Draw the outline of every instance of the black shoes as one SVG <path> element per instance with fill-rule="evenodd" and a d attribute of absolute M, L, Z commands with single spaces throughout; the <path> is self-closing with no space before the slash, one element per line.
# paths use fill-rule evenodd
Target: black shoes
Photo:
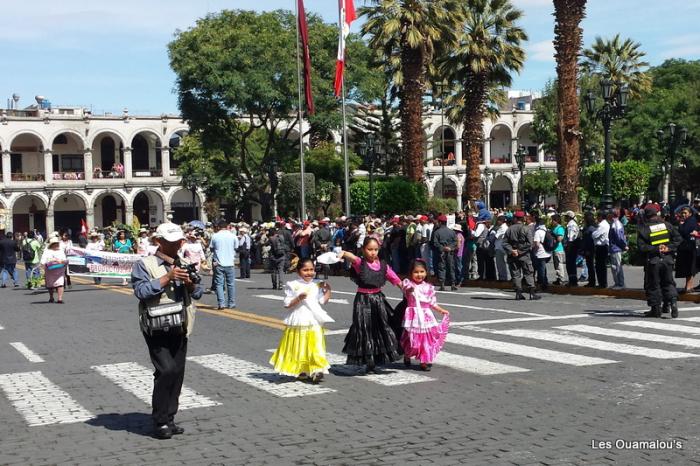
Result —
<path fill-rule="evenodd" d="M 522 290 L 516 290 L 516 293 L 515 300 L 524 300 L 526 299 L 522 293 Z"/>
<path fill-rule="evenodd" d="M 454 285 L 452 285 L 451 288 L 452 291 L 457 291 L 458 289 L 458 287 Z"/>
<path fill-rule="evenodd" d="M 540 300 L 541 298 L 541 296 L 535 293 L 537 292 L 533 291 L 530 291 L 530 300 Z"/>
<path fill-rule="evenodd" d="M 660 308 L 657 306 L 652 306 L 651 310 L 646 312 L 642 315 L 646 318 L 656 318 L 660 317 Z"/>
<path fill-rule="evenodd" d="M 445 291 L 445 287 L 442 285 L 441 284 L 438 291 Z"/>
<path fill-rule="evenodd" d="M 662 307 L 660 317 L 663 319 L 668 319 L 672 318 L 670 308 L 668 303 L 664 303 Z"/>
<path fill-rule="evenodd" d="M 172 422 L 168 424 L 168 426 L 173 436 L 174 435 L 179 435 L 183 434 L 185 430 L 184 429 L 173 422 Z"/>
<path fill-rule="evenodd" d="M 409 367 L 411 366 L 411 362 L 410 358 L 408 358 L 404 357 L 404 361 L 403 359 L 404 365 L 405 367 Z"/>
<path fill-rule="evenodd" d="M 674 318 L 678 318 L 679 313 L 677 305 L 677 304 L 675 301 L 671 303 L 671 317 Z"/>
<path fill-rule="evenodd" d="M 169 439 L 173 437 L 173 432 L 168 424 L 157 426 L 154 427 L 153 436 L 154 438 L 163 440 L 164 439 Z"/>

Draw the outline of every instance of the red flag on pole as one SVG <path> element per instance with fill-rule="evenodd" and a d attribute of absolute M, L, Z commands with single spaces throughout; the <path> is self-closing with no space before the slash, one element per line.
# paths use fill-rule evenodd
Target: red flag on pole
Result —
<path fill-rule="evenodd" d="M 340 30 L 336 68 L 335 85 L 335 93 L 336 97 L 340 96 L 342 87 L 344 68 L 346 39 L 350 31 L 350 25 L 356 18 L 356 14 L 353 0 L 339 0 L 340 16 Z"/>
<path fill-rule="evenodd" d="M 311 77 L 311 66 L 309 44 L 308 26 L 307 24 L 303 0 L 298 0 L 298 23 L 302 46 L 304 78 L 305 98 L 306 107 L 308 115 L 313 115 L 315 111 L 312 94 Z"/>
<path fill-rule="evenodd" d="M 85 219 L 81 219 L 81 235 L 83 235 L 87 236 L 88 232 L 88 226 Z"/>

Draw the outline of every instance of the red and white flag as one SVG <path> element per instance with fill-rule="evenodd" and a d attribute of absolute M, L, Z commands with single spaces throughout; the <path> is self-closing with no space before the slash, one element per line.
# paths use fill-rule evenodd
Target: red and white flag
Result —
<path fill-rule="evenodd" d="M 335 93 L 336 97 L 340 96 L 342 87 L 345 58 L 345 42 L 350 30 L 350 25 L 356 18 L 356 14 L 353 0 L 339 0 L 340 16 L 340 30 L 336 68 L 335 85 Z"/>
<path fill-rule="evenodd" d="M 313 99 L 311 81 L 311 63 L 309 45 L 309 37 L 308 26 L 305 14 L 305 10 L 303 0 L 298 0 L 298 23 L 301 41 L 303 62 L 304 83 L 306 108 L 308 115 L 312 115 L 315 113 L 315 109 Z"/>
<path fill-rule="evenodd" d="M 81 219 L 81 235 L 83 235 L 87 236 L 88 232 L 88 226 L 85 219 Z"/>

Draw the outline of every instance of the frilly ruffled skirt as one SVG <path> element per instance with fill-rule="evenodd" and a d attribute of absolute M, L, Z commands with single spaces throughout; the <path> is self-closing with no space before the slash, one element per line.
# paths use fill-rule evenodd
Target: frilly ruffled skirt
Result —
<path fill-rule="evenodd" d="M 413 328 L 405 329 L 401 337 L 401 344 L 405 358 L 415 358 L 424 364 L 431 364 L 443 346 L 449 329 L 449 315 L 444 315 L 440 323 L 436 326 L 424 329 L 415 329 Z"/>
<path fill-rule="evenodd" d="M 381 365 L 400 359 L 400 349 L 396 335 L 392 325 L 395 320 L 394 312 L 382 292 L 370 294 L 364 293 L 358 293 L 355 298 L 353 306 L 353 321 L 345 340 L 345 345 L 342 351 L 347 355 L 347 365 Z"/>
<path fill-rule="evenodd" d="M 283 375 L 298 377 L 301 373 L 309 375 L 319 372 L 327 374 L 330 365 L 326 357 L 325 341 L 322 327 L 318 325 L 301 327 L 287 327 L 284 331 L 277 349 L 273 354 L 269 362 L 273 365 L 276 372 Z"/>

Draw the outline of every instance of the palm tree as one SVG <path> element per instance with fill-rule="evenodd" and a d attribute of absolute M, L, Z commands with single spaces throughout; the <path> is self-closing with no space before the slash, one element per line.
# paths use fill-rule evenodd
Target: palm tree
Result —
<path fill-rule="evenodd" d="M 402 148 L 406 171 L 408 178 L 419 183 L 423 178 L 423 156 L 425 148 L 425 139 L 423 131 L 422 112 L 427 70 L 437 50 L 449 47 L 455 40 L 455 24 L 460 20 L 457 0 L 373 0 L 374 6 L 360 8 L 359 13 L 367 18 L 362 28 L 362 34 L 370 36 L 369 45 L 384 57 L 398 90 L 401 125 Z"/>
<path fill-rule="evenodd" d="M 560 211 L 578 210 L 578 182 L 580 125 L 579 102 L 577 91 L 578 57 L 581 51 L 582 31 L 580 24 L 585 15 L 586 0 L 553 0 L 555 12 L 554 42 L 557 76 L 558 93 L 557 136 L 559 143 L 559 151 L 557 161 L 557 168 L 559 180 L 558 187 L 558 198 Z"/>
<path fill-rule="evenodd" d="M 527 40 L 527 35 L 516 23 L 522 16 L 522 11 L 515 8 L 509 0 L 471 0 L 464 7 L 465 20 L 461 29 L 458 46 L 441 60 L 441 70 L 455 91 L 447 100 L 449 108 L 448 117 L 451 121 L 464 123 L 463 139 L 468 151 L 466 155 L 467 165 L 467 175 L 466 194 L 471 201 L 481 198 L 480 167 L 480 144 L 482 140 L 483 122 L 488 115 L 493 116 L 493 111 L 504 99 L 503 88 L 511 84 L 511 73 L 521 71 L 526 55 L 520 43 Z"/>
<path fill-rule="evenodd" d="M 581 70 L 587 73 L 610 79 L 615 83 L 627 83 L 629 87 L 631 96 L 638 96 L 651 90 L 651 76 L 642 69 L 650 65 L 642 59 L 647 54 L 640 50 L 641 44 L 628 38 L 622 42 L 619 33 L 611 39 L 605 40 L 599 36 L 595 38 L 595 42 L 591 48 L 583 50 L 583 59 L 581 63 Z"/>

